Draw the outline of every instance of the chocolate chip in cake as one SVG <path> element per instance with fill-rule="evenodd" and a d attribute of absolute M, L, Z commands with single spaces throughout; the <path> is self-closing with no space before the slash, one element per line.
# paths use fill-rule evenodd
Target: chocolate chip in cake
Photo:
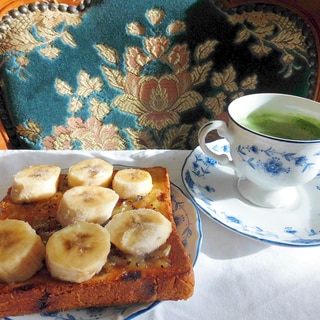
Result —
<path fill-rule="evenodd" d="M 128 271 L 122 274 L 121 276 L 121 280 L 124 281 L 134 281 L 140 279 L 142 275 L 141 272 L 142 271 L 136 270 L 131 270 L 133 271 Z"/>
<path fill-rule="evenodd" d="M 48 302 L 50 295 L 50 293 L 46 291 L 43 295 L 38 301 L 38 305 L 37 306 L 39 310 L 42 310 L 48 307 L 49 303 L 49 300 Z"/>
<path fill-rule="evenodd" d="M 22 285 L 18 287 L 16 287 L 12 290 L 17 292 L 20 291 L 28 291 L 34 288 L 34 284 L 25 284 L 27 285 Z"/>

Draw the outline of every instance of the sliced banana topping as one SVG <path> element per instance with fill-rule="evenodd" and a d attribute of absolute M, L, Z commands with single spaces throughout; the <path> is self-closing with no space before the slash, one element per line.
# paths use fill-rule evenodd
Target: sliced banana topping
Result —
<path fill-rule="evenodd" d="M 97 158 L 91 158 L 79 162 L 70 167 L 68 171 L 68 185 L 71 187 L 83 185 L 102 186 L 106 187 L 110 186 L 112 178 L 113 172 L 113 165 L 101 159 Z"/>
<path fill-rule="evenodd" d="M 54 195 L 57 191 L 58 182 L 61 169 L 60 167 L 52 165 L 34 165 L 21 170 L 15 175 L 10 195 L 12 201 L 16 203 L 29 202 L 37 201 L 47 199 Z"/>
<path fill-rule="evenodd" d="M 106 222 L 111 216 L 114 208 L 119 198 L 118 194 L 114 190 L 107 188 L 96 186 L 78 186 L 70 189 L 65 192 L 62 197 L 57 212 L 57 219 L 63 227 L 78 221 L 84 221 L 102 224 Z"/>
<path fill-rule="evenodd" d="M 109 231 L 111 242 L 123 252 L 135 255 L 143 255 L 151 252 L 155 250 L 165 243 L 169 236 L 172 230 L 171 222 L 159 212 L 151 209 L 141 208 L 143 209 L 131 210 L 122 212 L 115 215 L 112 218 L 105 227 Z"/>
<path fill-rule="evenodd" d="M 18 282 L 26 280 L 30 278 L 43 266 L 43 262 L 45 255 L 45 246 L 40 238 L 32 227 L 26 222 L 20 220 L 8 219 L 0 221 L 0 281 L 9 283 L 14 282 Z"/>
<path fill-rule="evenodd" d="M 118 171 L 114 176 L 112 183 L 112 187 L 115 192 L 119 195 L 121 199 L 133 199 L 139 196 L 145 196 L 151 191 L 153 186 L 152 182 L 152 178 L 149 172 L 145 170 L 132 168 L 124 169 Z"/>
<path fill-rule="evenodd" d="M 110 249 L 110 236 L 107 230 L 100 225 L 86 222 L 78 222 L 62 229 L 56 232 L 50 237 L 46 246 L 46 261 L 47 267 L 52 277 L 65 281 L 75 282 L 79 283 L 91 279 L 95 274 L 99 273 L 106 262 Z"/>

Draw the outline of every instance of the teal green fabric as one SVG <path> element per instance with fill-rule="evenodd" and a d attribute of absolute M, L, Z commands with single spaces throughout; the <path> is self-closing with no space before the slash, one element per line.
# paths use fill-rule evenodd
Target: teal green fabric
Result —
<path fill-rule="evenodd" d="M 200 0 L 171 1 L 167 0 L 96 0 L 83 13 L 65 13 L 65 18 L 51 29 L 52 33 L 62 33 L 48 45 L 47 40 L 38 24 L 39 16 L 24 15 L 34 24 L 27 30 L 31 36 L 32 50 L 22 46 L 12 46 L 10 31 L 3 37 L 1 55 L 1 73 L 4 102 L 3 110 L 9 114 L 12 127 L 17 130 L 18 142 L 14 147 L 37 149 L 135 149 L 155 148 L 184 149 L 194 148 L 197 144 L 197 133 L 201 125 L 211 119 L 225 119 L 227 105 L 238 96 L 258 92 L 275 92 L 292 94 L 312 98 L 314 86 L 311 80 L 316 70 L 309 52 L 313 44 L 311 32 L 305 36 L 302 32 L 304 25 L 298 27 L 290 12 L 274 6 L 261 6 L 245 10 L 227 10 L 218 1 Z M 132 50 L 142 50 L 139 58 L 150 59 L 140 68 L 130 72 L 126 55 Z M 77 95 L 82 86 L 79 82 L 81 77 L 98 86 L 87 94 Z M 279 34 L 295 30 L 287 37 L 299 40 L 284 49 Z M 68 125 L 69 118 L 84 122 L 86 128 L 82 131 Z M 168 47 L 163 50 L 161 41 L 146 49 L 147 39 L 162 39 Z M 63 15 L 59 11 L 48 10 L 41 13 L 49 22 L 55 14 Z M 74 92 L 65 95 L 57 87 L 57 79 Z M 258 30 L 269 30 L 263 38 L 264 46 L 259 48 Z M 97 45 L 105 45 L 112 59 L 107 58 L 98 50 Z M 82 106 L 70 111 L 71 100 L 76 96 Z M 48 58 L 42 53 L 49 47 L 55 49 L 54 57 Z M 152 9 L 162 17 L 152 21 L 148 15 Z M 88 131 L 89 119 L 92 126 L 100 127 L 99 133 Z M 127 27 L 136 22 L 139 30 L 129 31 Z M 280 17 L 274 23 L 266 18 L 273 15 Z M 93 115 L 91 109 L 93 101 L 99 104 Z M 261 14 L 265 15 L 266 21 L 261 24 Z M 239 23 L 231 19 L 243 16 L 247 19 L 238 18 Z M 157 79 L 160 84 L 159 88 L 154 85 Z M 165 110 L 168 105 L 175 111 Z M 154 56 L 147 50 L 155 50 Z M 77 23 L 69 21 L 80 18 Z M 158 50 L 163 51 L 157 59 Z M 61 130 L 66 132 L 64 137 Z"/>

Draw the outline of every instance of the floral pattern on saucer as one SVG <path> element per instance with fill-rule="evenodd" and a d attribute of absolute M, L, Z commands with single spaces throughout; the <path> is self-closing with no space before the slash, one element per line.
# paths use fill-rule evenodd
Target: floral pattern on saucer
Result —
<path fill-rule="evenodd" d="M 240 234 L 272 244 L 291 246 L 320 246 L 320 204 L 318 200 L 320 193 L 320 178 L 319 174 L 314 180 L 303 186 L 299 187 L 299 200 L 290 207 L 277 209 L 263 208 L 254 205 L 243 199 L 236 188 L 237 178 L 232 169 L 222 166 L 202 152 L 199 147 L 192 151 L 184 163 L 182 171 L 182 179 L 186 187 L 194 201 L 204 213 L 217 222 L 231 230 Z M 220 154 L 227 154 L 230 158 L 229 149 L 229 144 L 224 138 L 216 141 L 209 143 L 209 148 Z M 298 161 L 298 165 L 305 162 Z"/>

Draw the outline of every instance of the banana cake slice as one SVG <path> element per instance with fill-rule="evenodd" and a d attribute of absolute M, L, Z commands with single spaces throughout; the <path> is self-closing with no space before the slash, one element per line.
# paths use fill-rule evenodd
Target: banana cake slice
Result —
<path fill-rule="evenodd" d="M 143 244 L 144 237 L 136 237 L 139 221 L 134 222 L 135 227 L 126 234 L 117 234 L 110 238 L 110 251 L 99 272 L 90 278 L 79 283 L 72 281 L 58 279 L 51 275 L 44 260 L 44 266 L 32 276 L 26 280 L 13 282 L 0 282 L 0 317 L 64 310 L 88 307 L 123 305 L 138 303 L 143 303 L 164 300 L 173 300 L 188 299 L 194 292 L 194 276 L 192 263 L 182 243 L 174 222 L 172 211 L 169 174 L 166 168 L 158 166 L 149 168 L 140 168 L 152 177 L 152 189 L 146 194 L 126 199 L 120 197 L 115 205 L 109 220 L 101 226 L 111 234 L 113 230 L 108 230 L 108 223 L 117 224 L 111 220 L 118 215 L 118 220 L 130 221 L 129 215 L 142 210 L 143 215 L 149 212 L 157 212 L 170 224 L 170 228 L 164 223 L 163 233 L 168 233 L 154 248 L 151 243 L 158 242 L 149 235 L 145 234 L 145 241 L 150 243 Z M 60 173 L 56 192 L 50 198 L 29 202 L 14 202 L 10 196 L 11 186 L 1 203 L 0 220 L 10 219 L 27 221 L 40 237 L 45 245 L 56 232 L 63 229 L 57 217 L 57 212 L 63 195 L 69 188 L 67 173 Z M 130 247 L 130 241 L 135 241 L 131 248 L 138 248 L 143 247 L 145 251 L 126 250 L 114 240 L 125 236 L 125 247 Z M 152 233 L 153 227 L 141 227 Z M 112 180 L 118 171 L 113 169 Z M 120 216 L 128 212 L 128 217 Z M 151 220 L 159 218 L 155 215 Z M 151 252 L 146 248 L 151 248 Z"/>

